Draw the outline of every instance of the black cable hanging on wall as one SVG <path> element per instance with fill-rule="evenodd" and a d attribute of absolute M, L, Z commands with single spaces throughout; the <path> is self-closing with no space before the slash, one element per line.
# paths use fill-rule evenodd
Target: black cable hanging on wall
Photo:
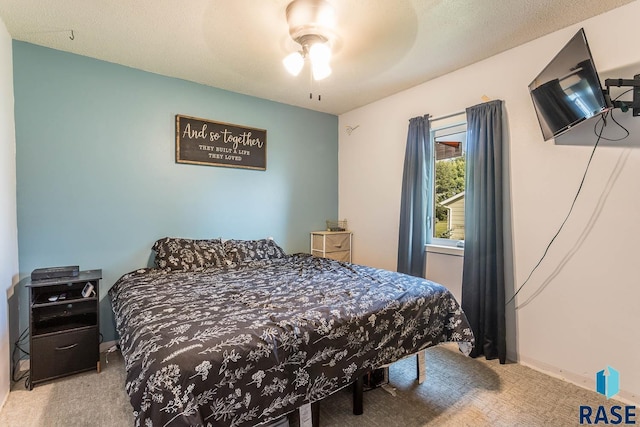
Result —
<path fill-rule="evenodd" d="M 629 131 L 614 118 L 612 111 L 604 114 L 599 119 L 594 125 L 594 132 L 597 137 L 577 191 L 570 206 L 569 210 L 558 229 L 547 245 L 542 255 L 525 280 L 518 288 L 511 298 L 504 304 L 506 305 L 510 304 L 529 281 L 546 256 L 550 248 L 564 227 L 572 212 L 583 187 L 587 174 L 596 150 L 601 140 L 612 141 L 620 141 L 626 138 L 630 135 Z M 622 129 L 625 131 L 625 136 L 615 139 L 606 138 L 602 136 L 604 129 L 607 125 L 606 121 L 608 117 Z M 614 101 L 618 100 L 620 97 L 633 90 L 633 88 L 624 92 L 614 99 Z M 602 126 L 598 132 L 597 129 L 599 123 L 602 123 Z"/>

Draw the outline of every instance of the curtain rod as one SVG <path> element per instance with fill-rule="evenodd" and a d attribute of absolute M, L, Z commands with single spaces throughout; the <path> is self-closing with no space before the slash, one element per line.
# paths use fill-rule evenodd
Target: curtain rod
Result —
<path fill-rule="evenodd" d="M 461 111 L 433 118 L 429 118 L 429 121 L 433 122 L 434 121 L 440 120 L 456 116 L 461 115 L 466 113 L 466 109 Z"/>

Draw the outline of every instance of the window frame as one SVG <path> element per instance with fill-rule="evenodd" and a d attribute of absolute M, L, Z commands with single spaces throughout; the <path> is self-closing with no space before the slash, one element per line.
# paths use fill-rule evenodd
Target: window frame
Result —
<path fill-rule="evenodd" d="M 430 244 L 433 245 L 457 248 L 464 248 L 464 240 L 440 238 L 434 237 L 435 219 L 435 177 L 436 155 L 436 137 L 445 136 L 447 135 L 435 135 L 440 131 L 451 129 L 458 127 L 464 127 L 464 133 L 468 132 L 466 116 L 466 113 L 462 113 L 453 117 L 456 121 L 436 127 L 430 128 L 429 141 L 431 149 L 431 156 L 430 160 L 431 164 L 430 173 L 430 206 L 428 215 L 426 220 L 430 236 Z M 461 133 L 462 131 L 449 133 L 449 135 Z M 466 169 L 465 167 L 465 181 L 466 179 Z"/>

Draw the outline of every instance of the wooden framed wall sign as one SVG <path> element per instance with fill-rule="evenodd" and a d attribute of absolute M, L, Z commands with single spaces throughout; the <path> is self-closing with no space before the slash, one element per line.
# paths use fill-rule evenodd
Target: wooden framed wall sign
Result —
<path fill-rule="evenodd" d="M 213 121 L 181 115 L 176 115 L 176 163 L 185 163 L 262 170 L 266 170 L 266 159 L 267 139 L 266 130 Z"/>

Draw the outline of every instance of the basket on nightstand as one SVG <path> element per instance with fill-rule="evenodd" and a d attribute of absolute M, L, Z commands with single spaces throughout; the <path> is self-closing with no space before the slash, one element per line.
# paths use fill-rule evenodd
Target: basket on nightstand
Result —
<path fill-rule="evenodd" d="M 347 220 L 345 219 L 343 220 L 328 220 L 326 221 L 327 231 L 346 231 L 347 229 Z"/>

